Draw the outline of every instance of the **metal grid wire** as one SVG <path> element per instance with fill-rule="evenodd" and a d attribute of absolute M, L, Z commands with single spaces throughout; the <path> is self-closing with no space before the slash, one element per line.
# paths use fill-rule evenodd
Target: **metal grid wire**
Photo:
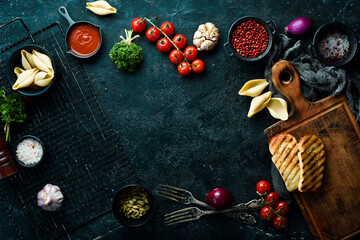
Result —
<path fill-rule="evenodd" d="M 60 236 L 111 210 L 111 199 L 119 188 L 125 184 L 137 182 L 137 178 L 122 149 L 118 147 L 118 139 L 105 116 L 82 67 L 76 59 L 65 52 L 65 39 L 63 30 L 57 22 L 29 36 L 22 39 L 0 51 L 0 87 L 10 89 L 11 86 L 6 77 L 7 62 L 12 53 L 17 49 L 32 42 L 32 37 L 37 44 L 48 50 L 54 57 L 57 71 L 55 82 L 47 92 L 30 100 L 34 103 L 29 104 L 27 123 L 14 125 L 11 133 L 14 141 L 23 135 L 29 134 L 37 136 L 44 142 L 46 150 L 46 158 L 40 165 L 33 168 L 20 168 L 18 173 L 0 181 L 0 200 L 5 206 L 13 223 L 17 229 L 21 239 L 52 239 Z M 64 204 L 60 211 L 53 213 L 45 212 L 36 205 L 36 193 L 48 182 L 59 186 L 64 194 Z"/>

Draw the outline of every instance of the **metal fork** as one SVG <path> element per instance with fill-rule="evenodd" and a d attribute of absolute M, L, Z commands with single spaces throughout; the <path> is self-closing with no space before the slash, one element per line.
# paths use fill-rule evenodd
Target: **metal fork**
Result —
<path fill-rule="evenodd" d="M 167 214 L 164 215 L 165 219 L 165 224 L 170 225 L 192 221 L 200 219 L 203 216 L 207 215 L 220 214 L 224 214 L 237 219 L 238 220 L 243 223 L 246 224 L 252 225 L 256 223 L 256 221 L 254 217 L 253 216 L 243 212 L 236 212 L 239 211 L 235 209 L 217 210 L 212 210 L 206 211 L 202 210 L 197 207 L 189 207 L 191 208 L 187 208 L 183 209 Z"/>
<path fill-rule="evenodd" d="M 203 202 L 196 199 L 189 191 L 175 187 L 167 185 L 159 184 L 157 195 L 161 196 L 168 199 L 185 204 L 185 205 L 192 204 L 209 209 L 214 209 L 214 208 L 207 204 Z"/>
<path fill-rule="evenodd" d="M 158 190 L 158 195 L 171 200 L 179 202 L 186 205 L 191 204 L 192 204 L 209 209 L 214 209 L 214 208 L 207 204 L 194 198 L 192 194 L 188 191 L 183 189 L 167 185 L 160 184 Z M 260 199 L 256 199 L 250 201 L 246 203 L 241 203 L 230 208 L 231 209 L 235 209 L 239 211 L 251 210 L 255 210 L 259 209 L 265 205 L 263 201 Z"/>

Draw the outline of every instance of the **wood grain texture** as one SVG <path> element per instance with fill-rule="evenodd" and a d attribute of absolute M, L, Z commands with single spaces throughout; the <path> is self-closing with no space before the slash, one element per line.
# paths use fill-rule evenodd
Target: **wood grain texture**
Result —
<path fill-rule="evenodd" d="M 297 191 L 293 192 L 295 198 L 300 207 L 307 222 L 315 238 L 320 239 L 359 239 L 360 235 L 360 186 L 358 182 L 360 174 L 360 134 L 359 127 L 348 105 L 345 95 L 334 97 L 330 96 L 317 102 L 309 102 L 303 96 L 300 89 L 300 81 L 298 73 L 292 65 L 286 61 L 280 61 L 273 66 L 272 71 L 272 80 L 274 84 L 278 89 L 289 101 L 291 105 L 290 118 L 286 121 L 281 121 L 268 128 L 264 131 L 265 137 L 269 143 L 271 138 L 280 133 L 291 133 L 298 141 L 303 136 L 307 134 L 314 134 L 319 135 L 325 146 L 326 156 L 323 185 L 320 191 L 301 193 Z M 289 81 L 282 81 L 292 79 Z"/>

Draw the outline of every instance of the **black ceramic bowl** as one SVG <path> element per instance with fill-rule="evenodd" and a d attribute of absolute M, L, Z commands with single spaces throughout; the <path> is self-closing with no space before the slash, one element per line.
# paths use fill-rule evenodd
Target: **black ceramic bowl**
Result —
<path fill-rule="evenodd" d="M 149 221 L 152 216 L 154 212 L 154 202 L 153 197 L 150 191 L 144 187 L 137 184 L 131 184 L 124 187 L 117 192 L 113 199 L 112 207 L 113 213 L 115 217 L 122 225 L 131 227 L 135 227 L 143 225 Z M 124 215 L 120 210 L 122 206 L 121 205 L 121 198 L 125 195 L 127 191 L 131 191 L 136 189 L 137 188 L 142 189 L 143 191 L 147 193 L 150 208 L 144 215 L 137 219 L 129 218 Z"/>
<path fill-rule="evenodd" d="M 55 62 L 53 57 L 47 50 L 40 46 L 36 45 L 26 45 L 16 50 L 11 56 L 8 62 L 7 69 L 7 77 L 12 87 L 18 78 L 14 72 L 14 68 L 17 67 L 21 67 L 22 69 L 21 56 L 21 51 L 24 50 L 31 53 L 33 49 L 34 50 L 47 55 L 51 59 L 54 72 L 54 78 L 48 86 L 41 88 L 38 90 L 33 89 L 29 87 L 16 90 L 20 93 L 27 96 L 36 96 L 41 94 L 48 90 L 52 85 L 55 79 L 56 75 L 56 71 Z"/>
<path fill-rule="evenodd" d="M 355 54 L 357 49 L 357 39 L 353 30 L 346 25 L 345 24 L 336 22 L 332 22 L 324 25 L 319 28 L 316 32 L 314 36 L 312 45 L 309 46 L 312 55 L 315 55 L 320 61 L 326 65 L 335 66 L 342 66 L 346 64 L 351 61 Z M 339 60 L 333 60 L 329 62 L 324 59 L 321 55 L 319 51 L 318 46 L 319 42 L 328 34 L 334 32 L 334 31 L 338 31 L 343 33 L 343 34 L 347 35 L 350 45 L 349 53 L 348 53 L 347 57 L 344 58 Z"/>
<path fill-rule="evenodd" d="M 36 137 L 31 135 L 25 135 L 18 139 L 16 143 L 14 148 L 15 148 L 13 152 L 14 152 L 15 158 L 19 164 L 25 167 L 33 167 L 38 165 L 43 161 L 45 154 L 45 147 L 44 145 L 39 138 Z M 25 139 L 32 139 L 36 141 L 41 145 L 43 151 L 42 158 L 41 156 L 40 160 L 33 164 L 26 164 L 18 159 L 17 152 L 18 145 Z"/>
<path fill-rule="evenodd" d="M 245 61 L 252 62 L 257 61 L 264 58 L 269 52 L 272 46 L 273 42 L 273 36 L 276 32 L 276 28 L 273 22 L 272 21 L 268 21 L 266 22 L 258 18 L 254 17 L 246 16 L 248 17 L 244 17 L 240 18 L 233 23 L 228 33 L 228 42 L 224 44 L 224 47 L 226 51 L 229 56 L 234 56 L 240 59 Z M 252 58 L 248 58 L 244 57 L 237 53 L 231 42 L 233 32 L 237 29 L 235 28 L 243 22 L 249 20 L 255 21 L 257 22 L 264 26 L 268 34 L 269 38 L 268 46 L 267 47 L 265 51 L 260 55 L 256 57 Z M 230 52 L 229 53 L 228 48 L 230 48 Z"/>

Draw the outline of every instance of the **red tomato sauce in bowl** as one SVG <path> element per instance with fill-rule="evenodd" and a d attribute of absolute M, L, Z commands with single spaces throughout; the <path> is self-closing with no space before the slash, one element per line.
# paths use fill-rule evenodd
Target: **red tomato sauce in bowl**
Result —
<path fill-rule="evenodd" d="M 101 40 L 99 29 L 87 23 L 79 23 L 81 24 L 76 24 L 70 31 L 68 34 L 68 40 L 67 38 L 69 48 L 76 54 L 82 56 L 87 56 L 92 54 L 97 51 L 100 46 Z"/>

